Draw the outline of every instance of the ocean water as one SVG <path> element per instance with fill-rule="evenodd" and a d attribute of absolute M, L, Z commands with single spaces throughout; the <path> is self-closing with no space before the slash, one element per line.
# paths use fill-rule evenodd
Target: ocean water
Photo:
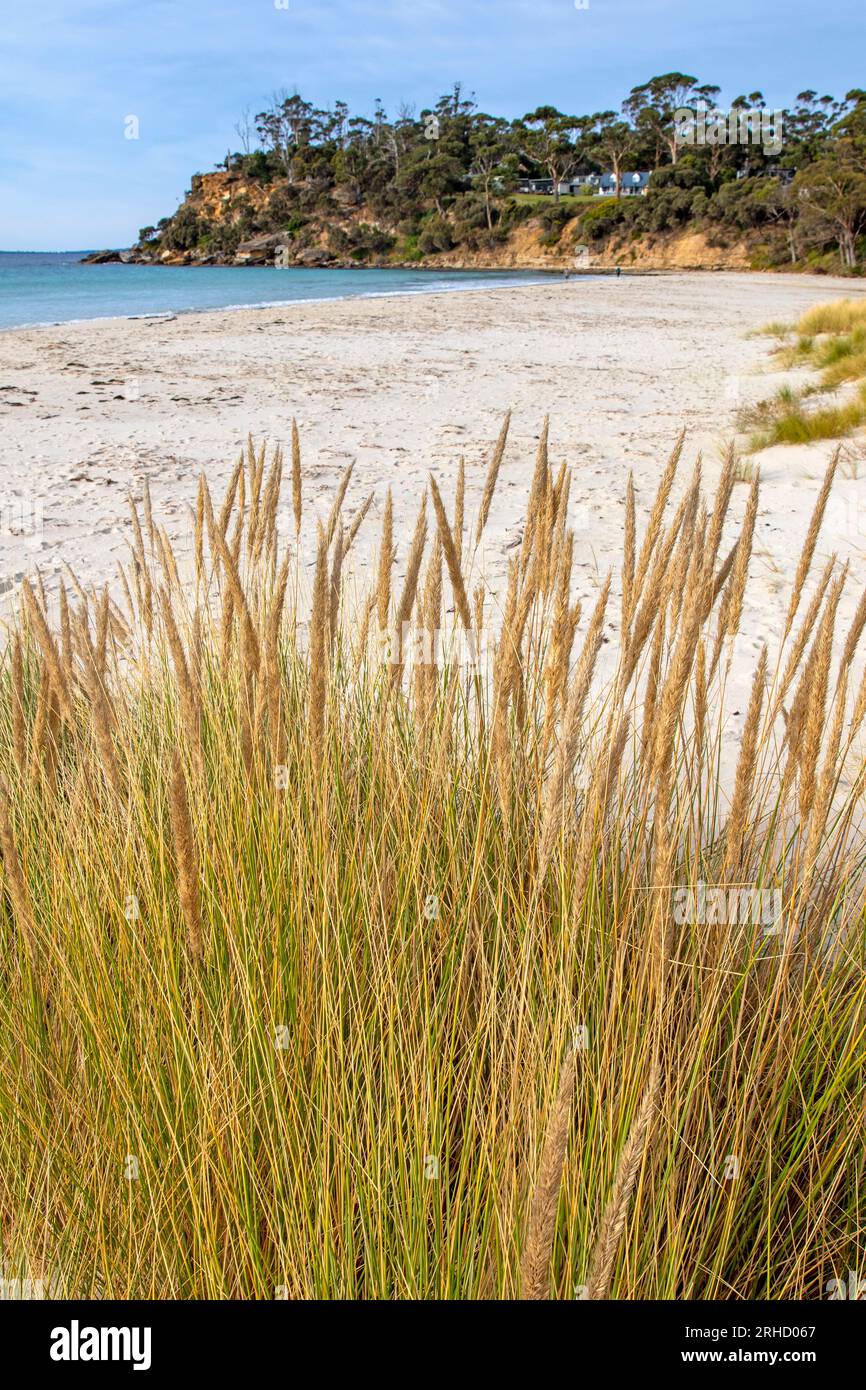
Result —
<path fill-rule="evenodd" d="M 543 283 L 550 275 L 531 271 L 436 271 L 393 269 L 317 269 L 261 267 L 172 267 L 113 264 L 80 265 L 81 251 L 64 253 L 0 253 L 0 329 L 108 317 L 128 317 L 343 298 L 490 288 L 519 283 Z"/>

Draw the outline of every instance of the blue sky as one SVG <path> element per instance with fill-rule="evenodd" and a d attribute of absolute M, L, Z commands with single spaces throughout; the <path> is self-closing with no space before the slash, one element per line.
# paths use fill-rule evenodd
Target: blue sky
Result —
<path fill-rule="evenodd" d="M 778 0 L 774 6 L 750 0 L 595 0 L 579 11 L 572 0 L 286 0 L 194 0 L 5 0 L 0 39 L 0 248 L 46 250 L 128 245 L 140 227 L 174 211 L 195 171 L 207 171 L 238 141 L 232 129 L 243 107 L 260 110 L 273 90 L 296 88 L 320 106 L 339 98 L 367 114 L 378 96 L 390 111 L 403 99 L 422 107 L 460 80 L 485 110 L 515 117 L 545 101 L 576 113 L 617 106 L 630 88 L 656 74 L 677 69 L 722 86 L 725 99 L 760 88 L 771 105 L 785 105 L 806 87 L 838 95 L 865 83 L 866 9 L 862 0 Z M 124 139 L 124 119 L 138 116 L 139 140 Z"/>

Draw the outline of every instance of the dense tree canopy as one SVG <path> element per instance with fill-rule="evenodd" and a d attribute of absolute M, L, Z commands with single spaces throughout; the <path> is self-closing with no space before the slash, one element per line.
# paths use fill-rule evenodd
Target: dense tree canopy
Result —
<path fill-rule="evenodd" d="M 302 244 L 311 227 L 329 230 L 333 252 L 360 261 L 383 255 L 411 262 L 458 246 L 479 252 L 505 238 L 518 220 L 540 213 L 554 241 L 567 220 L 557 208 L 562 185 L 613 173 L 612 200 L 598 199 L 582 219 L 581 235 L 600 237 L 621 225 L 638 235 L 698 222 L 704 227 L 740 231 L 760 227 L 776 233 L 782 256 L 795 263 L 810 255 L 836 254 L 846 270 L 857 271 L 866 257 L 866 92 L 856 89 L 840 99 L 806 90 L 781 115 L 781 137 L 777 145 L 714 138 L 683 144 L 676 120 L 683 110 L 711 115 L 719 103 L 719 87 L 676 71 L 634 86 L 619 109 L 578 115 L 545 104 L 513 120 L 483 112 L 460 84 L 420 112 L 406 104 L 390 115 L 378 101 L 371 115 L 352 114 L 343 101 L 321 110 L 297 93 L 280 92 L 255 117 L 246 112 L 236 126 L 242 149 L 228 153 L 222 166 L 245 191 L 230 199 L 230 216 L 205 217 L 188 205 L 141 235 L 149 249 L 231 255 L 240 240 L 282 230 Z M 522 179 L 552 180 L 551 207 L 543 209 L 514 196 Z M 622 175 L 635 169 L 652 174 L 646 199 L 620 199 Z M 735 112 L 768 113 L 762 92 L 738 95 L 730 105 Z M 269 191 L 266 199 L 248 196 L 255 187 Z"/>

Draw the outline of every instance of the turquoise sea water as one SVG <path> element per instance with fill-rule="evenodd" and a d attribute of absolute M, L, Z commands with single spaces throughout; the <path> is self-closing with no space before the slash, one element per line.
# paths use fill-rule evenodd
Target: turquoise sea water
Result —
<path fill-rule="evenodd" d="M 81 253 L 0 253 L 0 328 L 108 317 L 125 317 L 339 298 L 489 288 L 516 283 L 544 282 L 548 277 L 544 273 L 520 271 L 433 271 L 390 269 L 305 269 L 143 266 L 118 264 L 80 265 Z"/>

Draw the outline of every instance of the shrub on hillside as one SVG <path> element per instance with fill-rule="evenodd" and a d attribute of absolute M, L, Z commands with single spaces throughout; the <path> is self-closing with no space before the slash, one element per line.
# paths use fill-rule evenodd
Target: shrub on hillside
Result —
<path fill-rule="evenodd" d="M 436 212 L 424 222 L 418 237 L 418 247 L 424 255 L 434 254 L 451 250 L 455 243 L 453 228 L 447 219 Z"/>

